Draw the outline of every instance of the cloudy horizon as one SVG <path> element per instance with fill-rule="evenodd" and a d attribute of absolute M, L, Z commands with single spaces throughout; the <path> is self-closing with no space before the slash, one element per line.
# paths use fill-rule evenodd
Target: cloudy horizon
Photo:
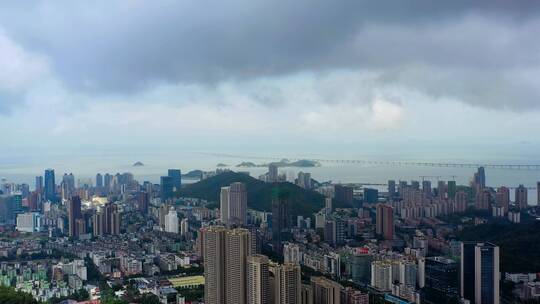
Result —
<path fill-rule="evenodd" d="M 4 3 L 0 16 L 0 128 L 3 132 L 4 151 L 21 152 L 38 148 L 44 153 L 62 148 L 111 146 L 119 149 L 187 147 L 191 149 L 211 150 L 243 148 L 264 152 L 269 146 L 292 147 L 297 151 L 332 153 L 327 147 L 344 148 L 361 155 L 368 145 L 397 148 L 401 147 L 409 153 L 429 147 L 433 154 L 447 154 L 453 149 L 478 155 L 494 147 L 509 156 L 536 149 L 540 144 L 535 131 L 540 128 L 540 25 L 540 5 L 533 1 L 467 1 L 437 2 L 416 0 L 406 4 L 389 1 L 343 1 L 338 4 L 325 1 L 210 1 L 202 5 L 200 1 L 133 1 L 60 2 L 32 1 Z"/>

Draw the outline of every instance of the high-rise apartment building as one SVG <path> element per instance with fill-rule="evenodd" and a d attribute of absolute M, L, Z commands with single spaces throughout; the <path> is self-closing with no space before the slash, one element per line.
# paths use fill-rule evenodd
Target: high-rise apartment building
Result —
<path fill-rule="evenodd" d="M 247 257 L 247 303 L 250 304 L 274 304 L 270 302 L 270 292 L 269 269 L 269 259 L 263 255 L 252 255 Z"/>
<path fill-rule="evenodd" d="M 395 180 L 389 180 L 388 183 L 388 193 L 390 198 L 391 198 L 395 197 L 396 193 L 396 184 Z"/>
<path fill-rule="evenodd" d="M 78 231 L 77 226 L 77 221 L 78 219 L 82 219 L 81 204 L 81 200 L 79 196 L 73 196 L 68 202 L 68 226 L 69 236 L 72 237 L 78 237 L 80 231 Z"/>
<path fill-rule="evenodd" d="M 228 210 L 228 222 L 229 224 L 242 226 L 247 224 L 247 192 L 245 184 L 239 182 L 235 182 L 230 185 L 229 193 Z"/>
<path fill-rule="evenodd" d="M 223 225 L 228 226 L 228 221 L 229 217 L 228 213 L 229 207 L 230 187 L 222 187 L 220 193 L 220 220 Z"/>
<path fill-rule="evenodd" d="M 394 237 L 394 227 L 393 210 L 391 206 L 382 204 L 378 204 L 376 211 L 376 233 L 381 236 L 388 240 L 392 240 Z"/>
<path fill-rule="evenodd" d="M 454 199 L 457 191 L 457 186 L 456 181 L 452 180 L 453 181 L 448 181 L 447 186 L 447 198 L 450 199 Z"/>
<path fill-rule="evenodd" d="M 245 304 L 247 300 L 247 279 L 246 274 L 247 258 L 250 253 L 250 234 L 248 230 L 239 228 L 235 229 L 228 229 L 222 226 L 211 226 L 202 230 L 204 243 L 203 248 L 205 267 L 205 303 L 214 304 L 233 304 L 231 303 Z"/>
<path fill-rule="evenodd" d="M 470 301 L 471 304 L 500 304 L 499 283 L 500 279 L 499 266 L 499 247 L 490 243 L 462 242 L 461 248 L 460 295 L 464 298 Z"/>
<path fill-rule="evenodd" d="M 311 277 L 311 285 L 313 293 L 313 304 L 340 304 L 341 292 L 342 286 L 338 283 L 334 281 L 328 279 L 324 277 Z"/>
<path fill-rule="evenodd" d="M 171 233 L 176 233 L 176 235 L 179 231 L 179 224 L 177 211 L 172 207 L 169 210 L 168 214 L 165 215 L 165 231 Z"/>
<path fill-rule="evenodd" d="M 272 303 L 287 304 L 301 304 L 301 269 L 299 264 L 289 263 L 284 263 L 283 265 L 273 264 L 270 265 L 270 278 Z"/>
<path fill-rule="evenodd" d="M 351 187 L 338 184 L 334 186 L 334 197 L 336 200 L 346 204 L 352 206 L 353 202 L 353 188 Z"/>
<path fill-rule="evenodd" d="M 97 173 L 96 176 L 96 182 L 95 184 L 96 188 L 101 189 L 103 188 L 103 176 L 99 173 Z"/>
<path fill-rule="evenodd" d="M 278 180 L 278 166 L 275 164 L 271 163 L 270 165 L 269 163 L 268 181 L 271 182 L 277 182 Z"/>
<path fill-rule="evenodd" d="M 502 186 L 497 189 L 496 195 L 496 199 L 495 199 L 497 207 L 502 207 L 505 209 L 505 213 L 509 211 L 510 199 L 510 192 L 509 188 Z"/>
<path fill-rule="evenodd" d="M 458 191 L 456 194 L 455 198 L 456 206 L 456 211 L 458 212 L 462 212 L 466 211 L 467 207 L 467 194 L 463 191 Z"/>
<path fill-rule="evenodd" d="M 35 179 L 35 191 L 40 194 L 43 194 L 43 177 L 41 176 L 36 176 Z"/>
<path fill-rule="evenodd" d="M 476 194 L 476 197 L 475 208 L 479 210 L 486 210 L 490 209 L 491 193 L 489 190 L 485 189 Z"/>
<path fill-rule="evenodd" d="M 516 189 L 515 192 L 515 203 L 518 208 L 522 209 L 526 209 L 528 206 L 528 190 L 525 186 L 520 184 Z"/>
<path fill-rule="evenodd" d="M 537 205 L 540 206 L 540 181 L 538 181 L 537 184 Z"/>

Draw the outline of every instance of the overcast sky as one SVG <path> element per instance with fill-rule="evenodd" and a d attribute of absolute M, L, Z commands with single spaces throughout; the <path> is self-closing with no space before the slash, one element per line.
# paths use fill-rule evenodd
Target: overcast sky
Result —
<path fill-rule="evenodd" d="M 366 145 L 414 150 L 432 146 L 434 155 L 455 147 L 477 151 L 497 146 L 511 151 L 540 145 L 540 3 L 536 1 L 375 1 L 280 0 L 87 1 L 0 1 L 0 114 L 1 146 L 13 150 L 39 149 L 44 152 L 65 147 L 111 146 L 119 149 L 187 147 L 194 149 L 252 150 L 291 146 L 308 150 L 347 147 L 348 152 L 361 154 Z"/>

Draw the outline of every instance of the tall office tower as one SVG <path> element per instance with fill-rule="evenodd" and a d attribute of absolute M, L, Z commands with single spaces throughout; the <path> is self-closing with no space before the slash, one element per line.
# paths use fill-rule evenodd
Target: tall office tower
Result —
<path fill-rule="evenodd" d="M 103 186 L 103 176 L 99 173 L 97 173 L 96 176 L 96 188 L 101 189 Z"/>
<path fill-rule="evenodd" d="M 160 181 L 160 190 L 162 203 L 173 198 L 174 196 L 173 188 L 174 188 L 173 184 L 173 180 L 171 177 L 167 176 L 161 176 Z"/>
<path fill-rule="evenodd" d="M 270 165 L 269 163 L 268 181 L 271 182 L 277 182 L 278 180 L 278 166 L 275 164 L 271 163 Z"/>
<path fill-rule="evenodd" d="M 465 192 L 463 191 L 458 191 L 456 194 L 455 203 L 456 201 L 456 211 L 459 212 L 464 212 L 467 208 L 467 196 Z"/>
<path fill-rule="evenodd" d="M 353 188 L 348 186 L 344 186 L 338 184 L 334 186 L 334 198 L 338 201 L 342 202 L 348 205 L 352 206 L 353 202 Z"/>
<path fill-rule="evenodd" d="M 420 189 L 420 185 L 419 181 L 413 180 L 411 182 L 411 188 L 414 190 L 418 190 Z"/>
<path fill-rule="evenodd" d="M 247 304 L 270 304 L 270 293 L 269 270 L 269 259 L 264 255 L 252 255 L 247 257 Z"/>
<path fill-rule="evenodd" d="M 451 259 L 439 256 L 434 257 L 428 257 L 424 259 L 425 277 L 425 283 L 426 291 L 421 297 L 429 303 L 442 303 L 447 302 L 448 299 L 459 299 L 458 274 L 458 263 Z"/>
<path fill-rule="evenodd" d="M 239 182 L 235 182 L 230 185 L 229 193 L 228 210 L 228 223 L 231 225 L 237 225 L 241 226 L 247 224 L 247 192 L 245 184 Z"/>
<path fill-rule="evenodd" d="M 189 222 L 187 218 L 183 218 L 181 221 L 180 226 L 180 232 L 181 236 L 182 236 L 186 237 L 189 230 Z"/>
<path fill-rule="evenodd" d="M 181 170 L 177 169 L 169 169 L 168 172 L 168 176 L 172 178 L 173 191 L 176 192 L 180 190 L 181 186 Z"/>
<path fill-rule="evenodd" d="M 311 277 L 311 285 L 313 292 L 313 304 L 340 304 L 340 299 L 342 286 L 338 283 L 334 281 L 328 279 L 324 277 Z"/>
<path fill-rule="evenodd" d="M 202 251 L 204 262 L 204 275 L 205 279 L 204 290 L 204 302 L 208 304 L 226 304 L 225 293 L 225 282 L 226 278 L 225 273 L 226 269 L 225 264 L 225 247 L 226 233 L 227 229 L 221 226 L 211 226 L 201 230 L 202 234 Z"/>
<path fill-rule="evenodd" d="M 282 234 L 287 231 L 290 227 L 290 213 L 289 198 L 290 194 L 288 191 L 278 188 L 274 188 L 272 192 L 272 240 L 273 248 L 274 252 L 280 255 L 282 254 L 282 240 L 283 242 Z"/>
<path fill-rule="evenodd" d="M 497 189 L 496 196 L 496 205 L 499 207 L 504 207 L 506 213 L 507 212 L 509 211 L 510 199 L 510 192 L 509 188 L 502 186 Z"/>
<path fill-rule="evenodd" d="M 448 181 L 447 186 L 447 197 L 450 199 L 454 199 L 457 191 L 457 188 L 456 181 Z"/>
<path fill-rule="evenodd" d="M 78 219 L 82 219 L 81 204 L 81 200 L 79 196 L 73 196 L 68 202 L 68 222 L 69 236 L 72 237 L 77 237 L 80 235 L 79 234 L 76 227 L 77 227 L 77 221 Z"/>
<path fill-rule="evenodd" d="M 35 191 L 40 194 L 44 193 L 43 192 L 43 177 L 41 176 L 36 176 L 35 179 Z"/>
<path fill-rule="evenodd" d="M 278 304 L 301 304 L 301 269 L 299 264 L 289 263 L 285 263 L 281 265 L 271 263 L 269 270 L 271 275 L 270 278 L 272 303 Z"/>
<path fill-rule="evenodd" d="M 366 203 L 372 204 L 373 203 L 377 203 L 378 201 L 378 190 L 376 189 L 368 188 L 364 188 L 363 191 L 363 202 Z"/>
<path fill-rule="evenodd" d="M 172 207 L 171 207 L 167 215 L 165 215 L 165 231 L 171 233 L 177 233 L 179 232 L 179 228 L 178 215 L 176 210 Z"/>
<path fill-rule="evenodd" d="M 431 197 L 432 193 L 431 185 L 431 181 L 427 180 L 423 180 L 425 181 L 422 181 L 422 192 L 423 192 L 425 197 Z"/>
<path fill-rule="evenodd" d="M 490 243 L 464 242 L 461 245 L 460 294 L 462 298 L 469 300 L 471 304 L 499 304 L 499 282 L 500 278 L 499 269 L 499 247 Z"/>
<path fill-rule="evenodd" d="M 394 227 L 393 210 L 391 206 L 386 205 L 382 204 L 378 204 L 376 210 L 376 233 L 381 236 L 382 236 L 387 240 L 392 240 L 394 237 Z"/>
<path fill-rule="evenodd" d="M 518 208 L 522 209 L 526 209 L 528 206 L 528 197 L 527 193 L 528 189 L 521 184 L 516 188 L 515 193 L 515 203 Z"/>
<path fill-rule="evenodd" d="M 485 171 L 484 167 L 479 167 L 476 174 L 475 175 L 475 183 L 478 191 L 479 191 L 483 190 L 486 186 L 486 180 Z"/>
<path fill-rule="evenodd" d="M 137 196 L 138 210 L 143 214 L 148 214 L 149 199 L 149 195 L 148 193 L 144 191 L 140 191 Z"/>
<path fill-rule="evenodd" d="M 389 197 L 391 198 L 395 197 L 396 191 L 396 184 L 395 180 L 389 180 L 388 183 L 388 189 Z"/>
<path fill-rule="evenodd" d="M 44 185 L 44 196 L 45 200 L 48 200 L 53 202 L 56 201 L 56 190 L 55 177 L 55 173 L 53 169 L 47 169 L 45 170 Z"/>
<path fill-rule="evenodd" d="M 228 226 L 229 224 L 228 220 L 229 218 L 228 210 L 229 210 L 230 187 L 222 187 L 220 193 L 220 221 L 223 225 Z"/>
<path fill-rule="evenodd" d="M 111 185 L 113 178 L 113 176 L 108 173 L 107 172 L 104 176 L 104 189 L 107 194 L 111 191 Z"/>
<path fill-rule="evenodd" d="M 477 193 L 476 197 L 475 208 L 479 210 L 486 210 L 490 208 L 490 206 L 491 194 L 489 190 L 485 189 Z"/>

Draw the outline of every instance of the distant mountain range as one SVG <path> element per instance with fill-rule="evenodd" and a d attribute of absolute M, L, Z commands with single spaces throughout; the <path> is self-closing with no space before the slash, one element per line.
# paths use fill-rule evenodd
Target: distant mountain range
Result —
<path fill-rule="evenodd" d="M 237 165 L 237 167 L 267 167 L 271 164 L 275 165 L 278 167 L 318 167 L 322 165 L 319 162 L 305 159 L 292 162 L 286 159 L 282 159 L 281 161 L 277 162 L 268 163 L 262 164 L 256 164 L 252 162 L 243 162 Z"/>
<path fill-rule="evenodd" d="M 237 182 L 241 182 L 246 185 L 247 191 L 248 207 L 255 210 L 271 212 L 271 203 L 272 193 L 274 189 L 279 188 L 281 192 L 288 193 L 291 205 L 291 212 L 294 217 L 298 215 L 309 216 L 323 208 L 325 204 L 325 197 L 317 192 L 311 190 L 307 190 L 288 182 L 278 183 L 265 183 L 246 174 L 228 171 L 193 184 L 188 185 L 182 188 L 179 196 L 199 198 L 211 201 L 219 202 L 221 187 L 228 186 L 232 183 Z M 335 207 L 348 207 L 343 203 L 334 201 Z"/>

